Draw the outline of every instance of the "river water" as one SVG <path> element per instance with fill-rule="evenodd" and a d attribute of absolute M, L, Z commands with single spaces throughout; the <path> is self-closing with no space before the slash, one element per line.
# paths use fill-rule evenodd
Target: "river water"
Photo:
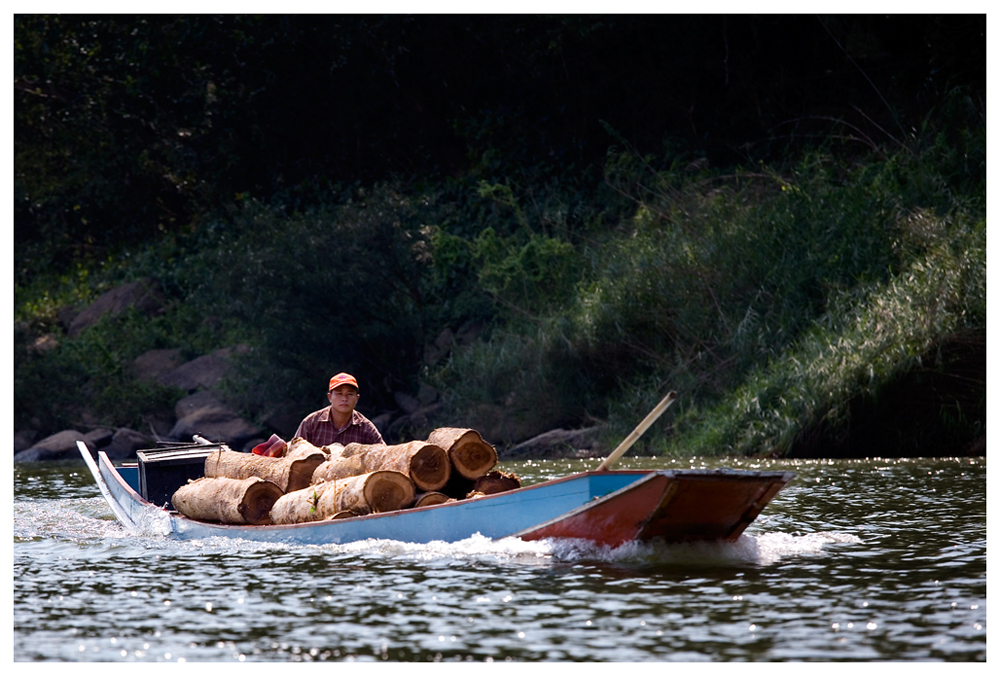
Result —
<path fill-rule="evenodd" d="M 288 546 L 219 539 L 182 542 L 128 532 L 115 521 L 84 465 L 16 464 L 13 482 L 13 661 L 132 662 L 503 662 L 573 661 L 577 662 L 908 661 L 985 662 L 987 657 L 986 458 L 816 461 L 622 459 L 616 468 L 728 467 L 793 470 L 798 474 L 735 544 L 626 547 L 610 550 L 556 542 L 491 541 L 477 537 L 459 543 L 415 545 L 375 540 L 340 546 Z M 504 462 L 526 484 L 597 466 L 598 460 Z"/>

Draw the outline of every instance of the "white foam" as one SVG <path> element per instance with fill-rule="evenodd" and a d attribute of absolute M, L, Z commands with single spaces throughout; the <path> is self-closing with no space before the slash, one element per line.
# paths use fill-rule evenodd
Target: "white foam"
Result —
<path fill-rule="evenodd" d="M 822 556 L 829 545 L 861 543 L 857 536 L 838 532 L 798 533 L 769 532 L 754 535 L 743 534 L 735 542 L 700 542 L 667 544 L 659 542 L 630 543 L 617 547 L 600 546 L 583 540 L 555 539 L 525 541 L 515 538 L 490 539 L 478 534 L 457 542 L 435 541 L 423 544 L 373 539 L 338 545 L 295 545 L 216 537 L 200 540 L 178 541 L 174 544 L 183 549 L 225 553 L 294 550 L 299 548 L 318 549 L 340 556 L 361 556 L 420 562 L 449 561 L 467 561 L 529 565 L 550 565 L 568 562 L 590 562 L 627 565 L 771 565 L 790 556 Z M 135 532 L 108 518 L 106 506 L 101 497 L 82 500 L 27 501 L 14 504 L 14 536 L 27 539 L 42 536 L 73 540 L 137 538 L 137 545 L 161 547 L 166 539 L 155 531 Z"/>
<path fill-rule="evenodd" d="M 853 535 L 832 532 L 802 535 L 782 533 L 770 533 L 754 536 L 745 534 L 733 542 L 700 542 L 667 544 L 660 542 L 635 542 L 616 547 L 598 545 L 584 540 L 556 539 L 525 541 L 515 538 L 490 539 L 478 534 L 457 542 L 436 541 L 424 544 L 409 543 L 387 540 L 367 540 L 341 545 L 323 545 L 319 547 L 341 555 L 373 556 L 424 562 L 450 560 L 527 564 L 557 564 L 561 562 L 595 562 L 628 565 L 676 564 L 691 565 L 770 565 L 786 557 L 822 555 L 828 545 L 836 543 L 857 543 L 862 541 Z"/>

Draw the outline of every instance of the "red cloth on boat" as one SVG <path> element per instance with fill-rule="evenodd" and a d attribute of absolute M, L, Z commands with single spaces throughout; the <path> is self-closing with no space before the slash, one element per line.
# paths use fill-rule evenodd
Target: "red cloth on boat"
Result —
<path fill-rule="evenodd" d="M 255 454 L 270 457 L 282 457 L 286 449 L 286 442 L 273 433 L 270 438 L 265 442 L 259 444 L 252 449 L 252 453 Z"/>

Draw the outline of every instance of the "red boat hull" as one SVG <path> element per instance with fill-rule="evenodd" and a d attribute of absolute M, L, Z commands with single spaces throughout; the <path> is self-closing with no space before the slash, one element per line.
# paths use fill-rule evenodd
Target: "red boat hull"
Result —
<path fill-rule="evenodd" d="M 737 539 L 771 499 L 793 477 L 793 473 L 747 473 L 719 470 L 714 472 L 692 473 L 659 472 L 558 518 L 517 534 L 523 540 L 536 540 L 547 538 L 578 538 L 613 547 L 635 540 L 645 541 L 659 539 L 674 542 L 705 540 L 731 541 Z"/>

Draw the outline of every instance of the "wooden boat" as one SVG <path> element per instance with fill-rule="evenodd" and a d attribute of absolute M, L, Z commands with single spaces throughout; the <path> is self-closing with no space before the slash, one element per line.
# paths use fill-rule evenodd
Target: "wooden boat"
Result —
<path fill-rule="evenodd" d="M 94 457 L 84 442 L 78 442 L 79 451 L 116 518 L 130 529 L 184 539 L 196 539 L 222 536 L 258 541 L 304 544 L 342 544 L 371 538 L 415 543 L 456 542 L 478 534 L 493 539 L 516 537 L 525 540 L 571 538 L 614 547 L 633 541 L 734 541 L 795 474 L 783 471 L 697 470 L 610 470 L 610 466 L 672 401 L 672 392 L 598 468 L 501 493 L 445 503 L 352 517 L 283 525 L 237 525 L 199 521 L 178 514 L 164 498 L 189 479 L 199 475 L 197 462 L 188 464 L 185 472 L 159 476 L 168 484 L 154 487 L 141 453 L 138 463 L 114 465 L 103 450 Z"/>
<path fill-rule="evenodd" d="M 102 450 L 95 459 L 84 443 L 79 441 L 80 452 L 116 518 L 127 527 L 143 532 L 188 539 L 222 536 L 259 541 L 310 544 L 344 543 L 372 538 L 421 543 L 462 540 L 477 533 L 493 539 L 511 536 L 527 540 L 547 538 L 577 538 L 613 547 L 635 540 L 693 541 L 698 540 L 735 540 L 794 474 L 790 472 L 719 470 L 601 470 L 587 471 L 497 494 L 435 505 L 333 520 L 285 525 L 235 525 L 197 521 L 151 502 L 140 495 L 139 463 L 115 466 Z"/>

